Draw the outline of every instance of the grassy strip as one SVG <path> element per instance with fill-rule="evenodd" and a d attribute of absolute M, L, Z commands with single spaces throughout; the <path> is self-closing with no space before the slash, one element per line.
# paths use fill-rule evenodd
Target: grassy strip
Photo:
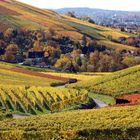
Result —
<path fill-rule="evenodd" d="M 89 92 L 88 96 L 89 94 L 89 97 L 94 98 L 100 100 L 109 105 L 114 105 L 116 102 L 114 98 L 110 96 L 100 94 L 96 94 L 92 92 Z"/>

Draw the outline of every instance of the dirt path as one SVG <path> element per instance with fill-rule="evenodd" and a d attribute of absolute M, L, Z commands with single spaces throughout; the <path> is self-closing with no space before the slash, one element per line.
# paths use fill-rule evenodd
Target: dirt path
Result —
<path fill-rule="evenodd" d="M 29 116 L 17 114 L 13 114 L 13 118 L 16 119 L 20 119 L 27 118 Z"/>
<path fill-rule="evenodd" d="M 61 85 L 59 86 L 55 86 L 55 88 L 65 88 L 65 85 Z"/>
<path fill-rule="evenodd" d="M 96 108 L 101 108 L 109 106 L 102 101 L 94 98 L 93 99 L 96 105 Z M 56 88 L 65 88 L 65 85 L 59 85 L 61 86 L 56 86 Z"/>
<path fill-rule="evenodd" d="M 102 101 L 94 98 L 95 99 L 93 99 L 96 104 L 96 108 L 101 108 L 109 106 Z"/>
<path fill-rule="evenodd" d="M 69 78 L 62 77 L 58 76 L 54 76 L 50 74 L 42 74 L 44 73 L 34 71 L 21 68 L 8 68 L 0 67 L 0 69 L 9 70 L 15 72 L 26 74 L 32 76 L 30 75 L 35 76 L 46 78 L 57 80 L 59 80 L 65 82 L 69 80 Z"/>
<path fill-rule="evenodd" d="M 126 95 L 116 98 L 117 101 L 121 101 L 121 102 L 113 106 L 117 106 L 115 107 L 120 106 L 130 106 L 140 104 L 140 93 L 135 94 L 137 93 L 134 94 Z M 122 101 L 128 101 L 126 103 Z"/>

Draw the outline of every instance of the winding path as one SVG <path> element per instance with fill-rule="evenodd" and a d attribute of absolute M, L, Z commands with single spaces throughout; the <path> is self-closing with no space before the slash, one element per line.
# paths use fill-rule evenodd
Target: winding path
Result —
<path fill-rule="evenodd" d="M 25 115 L 13 114 L 13 118 L 16 119 L 22 119 L 27 117 L 29 117 Z"/>
<path fill-rule="evenodd" d="M 96 105 L 95 108 L 101 108 L 109 106 L 102 101 L 94 98 L 93 99 Z M 16 119 L 23 119 L 29 116 L 24 115 L 14 114 L 13 114 L 13 118 Z M 65 88 L 65 83 L 64 85 L 60 85 L 55 87 L 56 88 Z"/>
<path fill-rule="evenodd" d="M 96 108 L 101 108 L 109 106 L 102 101 L 94 98 L 93 99 L 96 105 Z"/>
<path fill-rule="evenodd" d="M 101 108 L 109 106 L 108 105 L 102 101 L 95 98 L 93 98 L 94 101 L 96 105 L 95 108 Z M 65 85 L 59 85 L 61 86 L 56 86 L 56 88 L 65 88 Z"/>

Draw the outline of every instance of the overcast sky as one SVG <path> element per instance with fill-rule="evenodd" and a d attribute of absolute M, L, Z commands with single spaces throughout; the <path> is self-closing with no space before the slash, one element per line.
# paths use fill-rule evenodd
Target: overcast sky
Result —
<path fill-rule="evenodd" d="M 123 10 L 136 11 L 140 11 L 140 0 L 17 0 L 19 1 L 42 8 L 55 9 L 67 7 L 81 7 L 98 8 L 102 9 L 119 10 Z"/>

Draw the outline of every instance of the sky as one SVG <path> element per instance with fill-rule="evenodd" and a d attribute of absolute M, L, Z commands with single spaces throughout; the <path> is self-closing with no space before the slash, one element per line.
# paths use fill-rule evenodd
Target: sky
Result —
<path fill-rule="evenodd" d="M 17 0 L 40 8 L 55 9 L 70 7 L 81 7 L 98 8 L 102 9 L 117 10 L 134 11 L 140 11 L 140 0 Z"/>

